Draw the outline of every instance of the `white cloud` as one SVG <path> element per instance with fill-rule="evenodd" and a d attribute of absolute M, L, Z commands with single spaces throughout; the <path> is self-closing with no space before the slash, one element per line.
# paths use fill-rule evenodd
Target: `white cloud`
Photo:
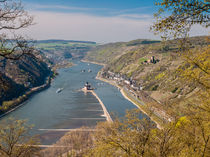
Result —
<path fill-rule="evenodd" d="M 144 14 L 123 14 L 118 16 L 119 17 L 125 18 L 136 19 L 151 19 L 154 17 L 152 15 Z"/>
<path fill-rule="evenodd" d="M 190 33 L 191 36 L 195 36 L 206 35 L 210 35 L 210 28 L 205 28 L 200 25 L 196 24 L 198 25 L 194 25 L 191 30 Z"/>
<path fill-rule="evenodd" d="M 111 17 L 105 17 L 90 15 L 75 13 L 65 13 L 45 12 L 41 12 L 35 11 L 30 13 L 35 16 L 35 21 L 37 24 L 20 32 L 26 34 L 34 39 L 61 39 L 82 40 L 95 41 L 101 43 L 113 42 L 120 41 L 127 41 L 140 38 L 153 39 L 158 39 L 158 36 L 154 36 L 153 33 L 149 32 L 149 28 L 152 24 L 152 17 L 149 15 L 144 15 L 146 14 L 141 15 L 129 14 L 119 16 Z M 200 32 L 203 36 L 209 31 L 199 28 L 192 30 L 192 34 L 201 35 Z"/>
<path fill-rule="evenodd" d="M 26 3 L 25 6 L 26 4 L 26 8 L 28 8 L 30 10 L 39 10 L 46 9 L 44 10 L 48 9 L 59 10 L 61 9 L 69 11 L 93 11 L 93 10 L 97 11 L 101 10 L 100 11 L 102 10 L 107 11 L 105 10 L 110 10 L 112 9 L 104 8 L 90 8 L 76 7 L 72 6 L 56 5 L 42 5 L 34 3 Z"/>
<path fill-rule="evenodd" d="M 141 7 L 129 9 L 122 9 L 104 8 L 97 8 L 79 7 L 72 6 L 58 5 L 42 5 L 35 3 L 24 3 L 27 10 L 36 11 L 50 10 L 54 12 L 60 12 L 64 11 L 69 13 L 71 12 L 84 13 L 98 12 L 100 14 L 106 15 L 111 15 L 115 16 L 116 15 L 127 14 L 131 14 L 143 12 L 147 11 L 149 9 L 151 10 L 152 7 Z M 154 13 L 150 12 L 151 15 Z"/>
<path fill-rule="evenodd" d="M 139 20 L 131 19 L 126 18 L 117 16 L 115 17 L 103 17 L 90 15 L 71 13 L 66 13 L 44 12 L 38 12 L 31 12 L 35 17 L 35 21 L 37 24 L 28 28 L 21 32 L 30 36 L 36 39 L 62 39 L 83 40 L 87 40 L 99 42 L 108 42 L 123 41 L 127 41 L 139 38 L 154 38 L 154 36 L 150 31 L 149 33 L 149 28 L 152 23 L 149 19 L 143 19 Z"/>

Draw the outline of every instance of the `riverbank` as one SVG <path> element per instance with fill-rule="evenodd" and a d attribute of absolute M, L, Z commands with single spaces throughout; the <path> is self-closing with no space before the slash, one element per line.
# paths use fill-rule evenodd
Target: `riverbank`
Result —
<path fill-rule="evenodd" d="M 69 68 L 75 65 L 71 62 L 65 61 L 67 62 L 63 61 L 62 63 L 58 64 L 55 65 L 52 69 L 53 71 L 57 71 L 58 69 L 65 68 Z"/>
<path fill-rule="evenodd" d="M 95 90 L 88 90 L 88 91 L 84 89 L 81 90 L 84 92 L 89 92 L 93 94 L 97 99 L 102 107 L 102 108 L 104 112 L 104 116 L 105 116 L 107 121 L 109 122 L 113 122 L 113 121 L 105 106 L 104 104 L 98 96 L 94 91 Z"/>
<path fill-rule="evenodd" d="M 154 114 L 152 112 L 149 108 L 148 110 L 148 107 L 143 104 L 141 104 L 138 102 L 132 99 L 125 91 L 122 86 L 118 85 L 115 81 L 110 80 L 100 77 L 100 71 L 99 71 L 96 77 L 96 79 L 97 79 L 110 84 L 118 88 L 125 99 L 126 99 L 132 103 L 139 109 L 140 109 L 140 111 L 149 117 L 157 126 L 157 128 L 162 129 L 162 127 L 164 123 L 161 119 Z M 97 64 L 96 62 L 95 64 Z"/>
<path fill-rule="evenodd" d="M 105 66 L 107 64 L 99 63 L 91 61 L 84 60 L 82 59 L 81 61 L 86 63 L 90 63 L 100 65 Z"/>
<path fill-rule="evenodd" d="M 159 121 L 161 120 L 157 120 L 157 119 L 158 118 L 153 115 L 151 115 L 151 111 L 150 111 L 143 106 L 145 105 L 138 103 L 140 102 L 137 102 L 130 97 L 129 96 L 125 91 L 123 88 L 124 87 L 119 86 L 116 82 L 109 80 L 103 78 L 99 76 L 99 73 L 96 78 L 97 79 L 110 84 L 118 88 L 125 99 L 126 99 L 132 103 L 139 109 L 140 109 L 140 111 L 149 117 L 150 117 L 151 121 L 152 120 L 155 124 L 156 122 L 157 128 L 162 129 L 162 122 Z"/>
<path fill-rule="evenodd" d="M 12 112 L 23 105 L 24 105 L 24 102 L 28 100 L 32 95 L 36 94 L 36 93 L 46 89 L 49 87 L 50 87 L 51 81 L 59 74 L 56 71 L 61 68 L 68 68 L 74 66 L 74 64 L 70 62 L 65 64 L 60 65 L 56 65 L 52 68 L 52 72 L 51 73 L 46 80 L 46 82 L 42 85 L 29 89 L 29 91 L 26 91 L 23 95 L 18 97 L 18 98 L 8 101 L 3 102 L 2 105 L 1 107 L 0 105 L 0 118 Z"/>
<path fill-rule="evenodd" d="M 43 85 L 32 88 L 23 95 L 19 97 L 16 99 L 9 101 L 3 102 L 2 107 L 1 105 L 2 109 L 0 114 L 0 118 L 12 112 L 23 105 L 24 105 L 24 102 L 28 100 L 32 95 L 43 90 L 47 89 L 50 85 L 53 78 L 53 75 L 50 75 L 46 80 L 46 81 Z"/>

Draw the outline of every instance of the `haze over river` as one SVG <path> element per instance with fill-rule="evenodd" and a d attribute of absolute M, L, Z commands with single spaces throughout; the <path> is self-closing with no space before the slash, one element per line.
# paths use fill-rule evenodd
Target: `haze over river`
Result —
<path fill-rule="evenodd" d="M 97 122 L 101 121 L 105 121 L 106 119 L 103 115 L 103 111 L 101 106 L 96 98 L 90 93 L 85 93 L 80 90 L 87 81 L 95 88 L 95 92 L 98 96 L 103 102 L 111 116 L 113 117 L 112 112 L 116 116 L 121 117 L 125 115 L 126 110 L 135 108 L 137 107 L 124 98 L 116 87 L 95 79 L 98 72 L 102 67 L 100 65 L 84 63 L 79 61 L 74 61 L 75 65 L 73 67 L 60 69 L 59 74 L 53 81 L 49 88 L 34 95 L 19 108 L 7 115 L 0 119 L 0 122 L 10 117 L 14 117 L 16 119 L 27 119 L 29 124 L 33 124 L 34 126 L 33 133 L 40 135 L 42 144 L 52 144 L 62 136 L 66 132 L 62 131 L 53 131 L 50 129 L 72 129 L 77 128 L 83 126 L 95 126 Z M 64 88 L 60 93 L 56 93 L 58 88 Z M 92 72 L 88 72 L 88 68 L 92 70 Z M 80 71 L 85 70 L 85 73 Z M 39 130 L 44 129 L 46 130 Z"/>

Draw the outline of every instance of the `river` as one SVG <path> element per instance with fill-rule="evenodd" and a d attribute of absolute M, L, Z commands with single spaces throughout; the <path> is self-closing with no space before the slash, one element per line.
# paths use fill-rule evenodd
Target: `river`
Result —
<path fill-rule="evenodd" d="M 98 72 L 102 67 L 102 66 L 94 64 L 81 62 L 82 61 L 74 61 L 75 65 L 69 68 L 58 69 L 59 74 L 53 81 L 49 88 L 34 95 L 28 100 L 19 108 L 0 119 L 0 122 L 9 118 L 10 117 L 17 119 L 27 119 L 29 124 L 33 124 L 35 126 L 33 130 L 33 134 L 40 134 L 41 144 L 52 144 L 62 136 L 64 135 L 65 131 L 59 131 L 59 129 L 72 129 L 77 128 L 83 126 L 95 126 L 97 122 L 106 120 L 103 115 L 103 111 L 101 106 L 96 98 L 90 93 L 85 93 L 80 90 L 87 81 L 95 88 L 95 92 L 98 96 L 103 102 L 112 118 L 116 117 L 114 116 L 121 117 L 125 115 L 126 110 L 137 108 L 132 103 L 125 99 L 117 88 L 104 82 L 95 79 Z M 56 93 L 58 88 L 64 88 L 60 93 Z M 92 70 L 92 72 L 88 72 L 88 68 Z M 51 129 L 57 129 L 57 131 L 53 130 Z M 82 72 L 83 69 L 86 72 Z"/>

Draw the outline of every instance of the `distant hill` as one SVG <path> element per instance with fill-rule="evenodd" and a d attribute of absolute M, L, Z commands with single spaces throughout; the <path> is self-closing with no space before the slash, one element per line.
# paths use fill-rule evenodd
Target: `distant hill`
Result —
<path fill-rule="evenodd" d="M 103 71 L 106 72 L 110 71 L 121 75 L 136 81 L 137 86 L 142 87 L 144 92 L 146 92 L 149 96 L 162 104 L 160 107 L 171 112 L 176 112 L 176 114 L 181 114 L 182 108 L 185 108 L 187 104 L 187 101 L 191 101 L 196 100 L 198 92 L 200 87 L 193 84 L 187 82 L 183 82 L 178 75 L 177 69 L 184 64 L 184 58 L 180 56 L 180 49 L 179 45 L 181 40 L 174 40 L 165 42 L 145 40 L 140 39 L 134 41 L 119 43 L 115 43 L 97 46 L 90 51 L 88 53 L 85 59 L 91 61 L 101 63 L 105 63 L 106 65 Z M 206 39 L 210 37 L 202 36 L 204 37 L 195 37 L 189 38 L 189 41 L 186 41 L 191 50 L 197 53 L 206 47 L 210 44 Z M 155 60 L 155 64 L 151 63 L 150 62 L 152 56 Z M 179 112 L 177 112 L 177 108 L 179 108 Z"/>
<path fill-rule="evenodd" d="M 138 40 L 134 40 L 126 43 L 127 46 L 134 46 L 144 44 L 148 44 L 159 43 L 162 41 L 154 40 L 140 39 L 136 39 Z"/>
<path fill-rule="evenodd" d="M 88 41 L 83 41 L 69 40 L 62 40 L 54 39 L 51 39 L 47 40 L 37 40 L 37 43 L 83 43 L 92 44 L 96 44 L 96 42 Z"/>
<path fill-rule="evenodd" d="M 67 59 L 76 58 L 83 58 L 89 50 L 90 50 L 97 45 L 96 42 L 86 41 L 65 40 L 64 40 L 40 40 L 36 42 L 36 46 L 40 51 L 46 55 L 46 57 L 53 61 L 54 63 L 58 63 L 63 61 Z"/>
<path fill-rule="evenodd" d="M 100 63 L 109 63 L 116 58 L 124 54 L 129 52 L 134 51 L 140 47 L 146 45 L 154 43 L 160 43 L 160 41 L 153 40 L 139 39 L 138 40 L 134 40 L 129 42 L 123 42 L 111 43 L 103 45 L 101 45 L 97 46 L 89 51 L 85 57 L 86 60 L 99 62 Z"/>

